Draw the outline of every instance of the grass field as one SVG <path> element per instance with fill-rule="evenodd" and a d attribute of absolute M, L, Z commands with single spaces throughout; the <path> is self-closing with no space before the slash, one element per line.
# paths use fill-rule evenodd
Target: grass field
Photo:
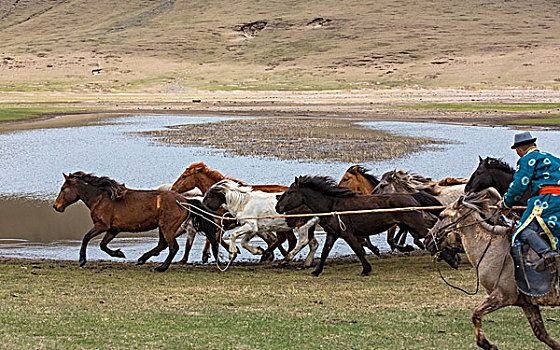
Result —
<path fill-rule="evenodd" d="M 53 348 L 62 349 L 108 348 L 113 349 L 207 349 L 211 348 L 240 349 L 477 349 L 470 319 L 471 311 L 483 298 L 483 292 L 472 298 L 446 287 L 437 276 L 429 256 L 370 258 L 374 268 L 372 276 L 359 278 L 360 266 L 355 259 L 330 260 L 320 278 L 311 277 L 308 270 L 257 265 L 233 266 L 223 274 L 213 266 L 172 266 L 168 272 L 157 274 L 151 272 L 152 266 L 99 262 L 90 262 L 81 270 L 75 262 L 0 260 L 0 341 L 3 349 Z M 489 338 L 505 349 L 540 349 L 544 348 L 533 335 L 520 309 L 508 308 L 494 313 L 486 318 L 485 330 Z M 445 274 L 457 284 L 471 290 L 475 287 L 474 270 L 464 263 L 457 272 L 443 267 Z M 547 309 L 543 316 L 550 332 L 559 338 L 560 311 Z"/>

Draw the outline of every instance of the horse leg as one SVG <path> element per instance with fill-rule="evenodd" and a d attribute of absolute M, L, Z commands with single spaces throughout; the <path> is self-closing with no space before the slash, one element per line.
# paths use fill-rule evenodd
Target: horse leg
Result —
<path fill-rule="evenodd" d="M 362 273 L 361 271 L 361 276 L 368 276 L 372 269 L 371 266 L 365 257 L 365 252 L 363 247 L 360 242 L 353 233 L 348 233 L 346 230 L 341 236 L 355 253 L 359 259 L 362 264 L 363 268 Z"/>
<path fill-rule="evenodd" d="M 186 231 L 185 251 L 182 258 L 178 263 L 181 264 L 186 264 L 188 260 L 189 255 L 197 232 L 193 225 L 191 221 L 189 220 L 183 229 Z"/>
<path fill-rule="evenodd" d="M 558 350 L 560 349 L 560 343 L 551 337 L 550 337 L 545 328 L 544 322 L 543 322 L 540 311 L 539 306 L 533 305 L 526 305 L 521 307 L 522 308 L 530 324 L 534 334 L 541 342 L 543 342 L 553 349 Z"/>
<path fill-rule="evenodd" d="M 395 238 L 395 234 L 396 230 L 395 226 L 394 226 L 387 230 L 387 242 L 389 245 L 391 249 L 391 251 L 394 251 L 396 249 Z"/>
<path fill-rule="evenodd" d="M 490 295 L 484 302 L 474 309 L 472 317 L 472 320 L 474 327 L 477 344 L 480 347 L 486 350 L 497 350 L 498 348 L 487 340 L 487 339 L 482 328 L 482 318 L 487 314 L 497 310 L 505 306 L 504 304 L 500 304 L 496 293 L 491 293 Z"/>
<path fill-rule="evenodd" d="M 163 264 L 154 269 L 154 272 L 159 273 L 157 272 L 162 272 L 166 271 L 171 264 L 175 256 L 179 249 L 179 246 L 177 242 L 176 237 L 180 235 L 183 229 L 180 226 L 174 235 L 169 235 L 170 231 L 166 236 L 166 232 L 162 232 L 169 249 L 169 253 L 166 259 Z"/>
<path fill-rule="evenodd" d="M 287 253 L 288 253 L 294 250 L 298 242 L 298 241 L 292 229 L 291 231 L 287 231 L 286 234 L 288 242 L 288 249 Z"/>
<path fill-rule="evenodd" d="M 277 242 L 278 237 L 269 232 L 260 232 L 256 234 L 263 239 L 267 244 L 268 246 L 267 250 L 273 245 Z M 288 253 L 282 245 L 275 246 L 279 249 L 280 253 L 285 257 Z M 285 238 L 283 242 L 282 240 L 282 244 L 285 240 Z"/>
<path fill-rule="evenodd" d="M 242 226 L 238 227 L 231 233 L 230 237 L 229 252 L 229 256 L 230 260 L 236 259 L 235 258 L 238 253 L 238 250 L 236 244 L 236 240 L 238 236 L 252 232 L 254 237 L 254 233 L 257 229 L 253 230 L 253 224 L 252 226 L 249 222 L 245 222 Z"/>
<path fill-rule="evenodd" d="M 380 250 L 375 246 L 372 243 L 369 236 L 367 237 L 365 237 L 361 243 L 362 246 L 366 246 L 369 250 L 375 254 L 375 255 L 380 256 Z"/>
<path fill-rule="evenodd" d="M 317 217 L 313 217 L 302 225 L 294 229 L 292 232 L 297 232 L 299 238 L 297 242 L 298 243 L 296 247 L 289 250 L 291 251 L 287 254 L 281 264 L 285 264 L 294 259 L 295 255 L 297 255 L 306 244 L 307 246 L 310 242 L 310 236 L 314 235 L 315 226 L 320 219 Z M 312 256 L 311 260 L 314 258 Z M 311 253 L 311 246 L 310 251 Z"/>
<path fill-rule="evenodd" d="M 261 262 L 268 261 L 273 261 L 274 259 L 274 250 L 279 247 L 285 242 L 287 238 L 286 236 L 286 232 L 276 232 L 276 237 L 277 237 L 276 241 L 269 246 L 262 254 L 261 258 Z"/>
<path fill-rule="evenodd" d="M 256 255 L 261 255 L 263 254 L 265 250 L 260 247 L 256 246 L 253 246 L 249 244 L 250 240 L 257 234 L 255 232 L 251 232 L 244 235 L 241 242 L 241 246 L 250 252 L 251 254 Z M 271 246 L 273 246 L 275 242 L 273 242 Z"/>
<path fill-rule="evenodd" d="M 94 237 L 104 232 L 105 230 L 94 227 L 84 235 L 80 251 L 79 260 L 79 266 L 82 267 L 85 265 L 86 261 L 86 254 L 87 246 L 90 240 Z"/>
<path fill-rule="evenodd" d="M 310 234 L 309 244 L 309 251 L 308 255 L 305 260 L 303 266 L 304 268 L 308 268 L 312 265 L 316 250 L 318 249 L 319 245 L 318 241 L 315 239 L 313 234 Z"/>
<path fill-rule="evenodd" d="M 123 252 L 119 249 L 115 250 L 108 248 L 108 244 L 118 233 L 117 231 L 109 230 L 105 235 L 100 243 L 100 246 L 101 250 L 113 257 L 124 258 L 125 258 L 125 256 Z"/>
<path fill-rule="evenodd" d="M 333 245 L 338 238 L 338 237 L 331 233 L 327 232 L 327 236 L 325 241 L 321 255 L 320 261 L 316 268 L 311 274 L 313 276 L 317 277 L 322 273 L 327 258 L 333 246 Z"/>
<path fill-rule="evenodd" d="M 390 229 L 388 231 L 387 240 L 390 245 L 391 245 L 392 249 L 396 249 L 400 252 L 409 252 L 414 250 L 414 248 L 413 247 L 409 245 L 405 245 L 407 233 L 407 230 L 406 230 L 399 226 L 399 230 L 397 234 L 395 235 L 397 224 Z M 389 236 L 389 231 L 392 231 L 391 237 L 390 239 Z M 389 241 L 391 239 L 392 242 L 390 244 Z M 397 243 L 394 242 L 398 240 L 399 242 Z"/>
<path fill-rule="evenodd" d="M 153 256 L 158 256 L 161 251 L 165 249 L 168 245 L 161 231 L 161 229 L 159 229 L 159 240 L 157 246 L 151 250 L 143 254 L 137 261 L 137 265 L 142 265 L 149 259 Z"/>
<path fill-rule="evenodd" d="M 205 241 L 205 244 L 203 248 L 202 257 L 202 261 L 203 263 L 207 263 L 209 259 L 210 255 L 210 251 L 211 245 L 209 240 L 207 238 Z"/>

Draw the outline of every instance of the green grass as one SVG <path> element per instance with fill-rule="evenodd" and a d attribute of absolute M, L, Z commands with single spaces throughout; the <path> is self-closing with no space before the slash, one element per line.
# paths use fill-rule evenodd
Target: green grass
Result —
<path fill-rule="evenodd" d="M 88 108 L 84 108 L 46 107 L 11 107 L 5 108 L 0 105 L 0 122 L 5 121 L 29 120 L 31 119 L 38 118 L 45 114 L 59 112 L 82 111 Z"/>
<path fill-rule="evenodd" d="M 511 121 L 510 124 L 527 125 L 549 125 L 551 126 L 560 125 L 560 114 L 552 114 L 544 118 L 540 117 L 541 118 L 533 118 L 517 120 Z"/>
<path fill-rule="evenodd" d="M 485 296 L 469 297 L 449 288 L 437 277 L 429 256 L 369 258 L 374 268 L 372 275 L 366 278 L 359 277 L 360 265 L 356 260 L 329 260 L 324 273 L 318 278 L 309 277 L 309 270 L 261 265 L 233 266 L 223 274 L 213 266 L 173 266 L 164 274 L 152 274 L 152 267 L 112 262 L 89 262 L 83 270 L 74 262 L 59 262 L 16 260 L 0 260 L 0 341 L 4 349 L 52 348 L 65 349 L 109 348 L 114 349 L 207 349 L 211 348 L 246 349 L 477 349 L 470 319 L 471 311 Z M 544 347 L 534 338 L 521 310 L 508 308 L 486 316 L 485 331 L 490 339 L 505 349 L 539 349 Z M 459 272 L 444 268 L 444 273 L 469 290 L 474 288 L 474 272 L 470 265 L 462 265 Z M 560 315 L 558 310 L 545 310 L 543 317 L 551 333 L 559 337 L 555 322 Z"/>

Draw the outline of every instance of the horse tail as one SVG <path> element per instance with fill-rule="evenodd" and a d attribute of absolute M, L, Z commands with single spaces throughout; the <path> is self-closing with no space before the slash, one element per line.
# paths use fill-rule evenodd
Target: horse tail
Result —
<path fill-rule="evenodd" d="M 424 206 L 442 206 L 442 204 L 438 199 L 428 192 L 423 190 L 420 191 L 412 194 L 413 198 L 421 205 Z M 444 209 L 434 209 L 430 210 L 426 211 L 437 216 L 439 215 L 439 213 Z"/>
<path fill-rule="evenodd" d="M 189 216 L 192 221 L 194 227 L 197 232 L 202 232 L 210 242 L 212 247 L 212 251 L 217 262 L 218 260 L 218 250 L 219 248 L 217 238 L 217 229 L 214 217 L 210 214 L 211 210 L 198 199 L 186 199 L 187 203 L 189 204 Z M 192 206 L 195 209 L 190 209 Z"/>

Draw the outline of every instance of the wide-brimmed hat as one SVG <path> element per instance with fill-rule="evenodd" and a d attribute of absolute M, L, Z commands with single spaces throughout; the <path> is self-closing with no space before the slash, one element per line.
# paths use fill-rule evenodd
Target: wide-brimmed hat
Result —
<path fill-rule="evenodd" d="M 533 137 L 530 132 L 526 131 L 521 133 L 515 134 L 514 139 L 514 143 L 511 147 L 511 149 L 514 149 L 520 146 L 533 143 L 538 139 Z"/>

